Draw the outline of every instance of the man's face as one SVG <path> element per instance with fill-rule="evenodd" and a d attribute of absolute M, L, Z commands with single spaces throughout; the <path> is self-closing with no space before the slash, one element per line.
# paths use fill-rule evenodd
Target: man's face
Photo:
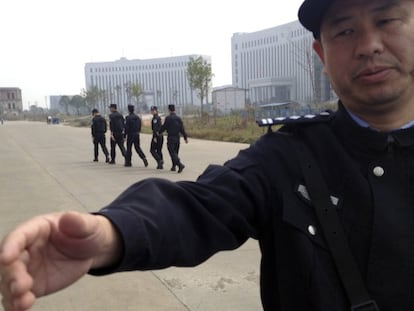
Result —
<path fill-rule="evenodd" d="M 321 25 L 321 41 L 315 41 L 314 48 L 324 64 L 324 69 L 330 78 L 332 85 L 339 97 L 351 111 L 365 113 L 382 113 L 394 108 L 398 105 L 404 105 L 414 100 L 414 0 L 337 0 L 330 7 Z"/>

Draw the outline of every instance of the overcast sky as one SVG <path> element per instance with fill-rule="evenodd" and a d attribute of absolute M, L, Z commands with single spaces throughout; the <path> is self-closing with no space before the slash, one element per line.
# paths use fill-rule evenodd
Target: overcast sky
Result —
<path fill-rule="evenodd" d="M 129 59 L 143 59 L 198 54 L 212 56 L 213 86 L 231 84 L 231 37 L 234 32 L 252 32 L 273 27 L 296 20 L 298 7 L 303 0 L 255 0 L 251 1 L 217 0 L 204 1 L 196 0 L 60 0 L 3 0 L 1 7 L 0 29 L 2 29 L 2 42 L 0 50 L 0 87 L 18 87 L 22 89 L 24 107 L 34 104 L 46 107 L 46 96 L 67 94 L 71 95 L 78 94 L 85 87 L 84 64 L 88 62 L 114 61 L 122 57 Z"/>

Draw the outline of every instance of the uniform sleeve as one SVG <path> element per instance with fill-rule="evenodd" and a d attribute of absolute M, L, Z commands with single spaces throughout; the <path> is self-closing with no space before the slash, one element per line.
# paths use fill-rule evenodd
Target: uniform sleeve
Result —
<path fill-rule="evenodd" d="M 98 213 L 107 217 L 119 231 L 124 247 L 123 259 L 115 268 L 91 271 L 90 274 L 104 274 L 120 271 L 158 269 L 173 266 L 193 266 L 202 262 L 220 250 L 230 250 L 239 247 L 250 237 L 257 238 L 259 234 L 258 229 L 259 215 L 263 214 L 269 193 L 269 189 L 260 165 L 242 155 L 222 166 L 212 165 L 194 182 L 187 181 L 173 182 L 161 179 L 148 179 L 134 184 L 110 204 Z"/>
<path fill-rule="evenodd" d="M 181 127 L 180 131 L 183 136 L 183 137 L 186 141 L 188 137 L 186 132 L 185 129 L 184 125 L 182 120 L 180 118 Z"/>
<path fill-rule="evenodd" d="M 131 129 L 130 131 L 131 127 L 131 118 L 128 116 L 126 116 L 125 119 L 124 125 L 125 123 L 124 130 L 124 138 L 126 138 L 129 133 L 130 135 Z"/>
<path fill-rule="evenodd" d="M 139 117 L 137 117 L 137 120 L 138 132 L 141 132 L 142 126 L 141 118 Z"/>
<path fill-rule="evenodd" d="M 161 134 L 166 130 L 167 130 L 169 122 L 170 122 L 170 116 L 167 116 L 165 119 L 163 124 L 159 127 L 158 132 L 160 134 Z"/>
<path fill-rule="evenodd" d="M 114 131 L 114 127 L 113 116 L 111 113 L 109 116 L 109 124 L 110 132 L 112 133 Z"/>
<path fill-rule="evenodd" d="M 91 133 L 92 137 L 96 136 L 94 134 L 94 119 L 92 119 L 91 124 Z"/>

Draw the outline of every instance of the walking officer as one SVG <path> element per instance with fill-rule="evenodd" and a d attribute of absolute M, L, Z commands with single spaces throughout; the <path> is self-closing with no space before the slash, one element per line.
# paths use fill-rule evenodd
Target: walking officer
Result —
<path fill-rule="evenodd" d="M 178 173 L 182 172 L 185 166 L 181 162 L 179 157 L 180 137 L 180 133 L 184 138 L 185 143 L 188 143 L 188 138 L 181 118 L 175 114 L 175 105 L 169 104 L 168 109 L 170 114 L 166 118 L 164 123 L 160 128 L 159 132 L 160 136 L 166 129 L 167 133 L 167 146 L 172 162 L 171 171 L 175 171 L 178 166 Z"/>
<path fill-rule="evenodd" d="M 126 157 L 126 151 L 124 145 L 124 128 L 125 126 L 124 121 L 124 117 L 117 110 L 117 104 L 110 104 L 109 109 L 110 107 L 111 114 L 109 115 L 111 136 L 110 145 L 111 143 L 111 159 L 109 164 L 115 164 L 116 151 L 115 151 L 117 144 L 120 148 L 122 156 Z"/>
<path fill-rule="evenodd" d="M 150 151 L 157 163 L 157 169 L 163 169 L 163 162 L 164 164 L 162 151 L 163 143 L 163 139 L 164 141 L 163 135 L 159 133 L 159 131 L 162 125 L 162 122 L 160 117 L 158 114 L 158 109 L 155 105 L 151 107 L 151 112 L 153 116 L 151 123 L 152 133 L 153 133 L 151 142 Z"/>
<path fill-rule="evenodd" d="M 109 154 L 108 150 L 106 146 L 106 139 L 105 134 L 107 130 L 107 124 L 106 119 L 102 117 L 97 109 L 93 109 L 92 112 L 92 117 L 93 115 L 91 126 L 91 131 L 94 147 L 94 159 L 93 161 L 97 162 L 98 160 L 98 150 L 99 144 L 106 158 L 106 161 L 108 164 L 109 160 Z"/>
<path fill-rule="evenodd" d="M 132 156 L 132 145 L 133 145 L 138 155 L 142 160 L 146 168 L 148 166 L 148 162 L 145 155 L 142 150 L 140 146 L 140 137 L 139 132 L 140 134 L 142 124 L 141 120 L 138 115 L 134 114 L 134 105 L 128 105 L 129 114 L 126 118 L 125 125 L 125 135 L 127 143 L 126 155 L 125 162 L 125 166 L 128 167 L 132 166 L 131 160 Z"/>

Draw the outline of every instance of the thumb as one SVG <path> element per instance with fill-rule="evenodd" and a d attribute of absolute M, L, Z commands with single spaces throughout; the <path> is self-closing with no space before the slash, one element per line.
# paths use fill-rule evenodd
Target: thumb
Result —
<path fill-rule="evenodd" d="M 66 213 L 61 216 L 59 223 L 59 231 L 65 235 L 69 238 L 78 239 L 82 239 L 87 238 L 95 233 L 98 229 L 99 223 L 95 216 L 90 214 L 84 214 L 76 212 L 71 211 Z"/>
<path fill-rule="evenodd" d="M 59 234 L 56 235 L 54 241 L 62 253 L 69 257 L 80 259 L 86 259 L 94 256 L 100 250 L 100 241 L 104 241 L 104 233 L 96 216 L 89 214 L 84 214 L 76 212 L 67 212 L 61 216 L 58 225 Z"/>

